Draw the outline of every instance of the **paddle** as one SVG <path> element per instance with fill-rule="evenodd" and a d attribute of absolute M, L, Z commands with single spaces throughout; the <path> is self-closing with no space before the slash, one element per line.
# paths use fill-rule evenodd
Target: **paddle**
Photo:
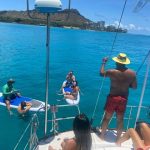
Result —
<path fill-rule="evenodd" d="M 56 99 L 56 101 L 60 102 L 64 100 L 65 99 Z"/>
<path fill-rule="evenodd" d="M 57 95 L 61 95 L 59 96 L 64 95 L 66 94 L 60 93 L 61 94 L 57 93 Z"/>
<path fill-rule="evenodd" d="M 13 90 L 10 92 L 15 93 L 19 93 L 19 90 Z"/>

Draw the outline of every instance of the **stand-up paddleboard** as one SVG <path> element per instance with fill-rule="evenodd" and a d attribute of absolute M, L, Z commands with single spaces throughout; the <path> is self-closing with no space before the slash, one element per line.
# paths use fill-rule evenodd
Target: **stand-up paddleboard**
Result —
<path fill-rule="evenodd" d="M 75 105 L 79 104 L 80 100 L 80 93 L 78 91 L 77 99 L 74 100 L 70 99 L 65 99 L 67 103 L 71 105 Z M 68 92 L 70 92 L 71 94 L 72 90 L 73 89 L 66 87 L 68 88 L 63 88 L 63 92 L 62 90 L 63 93 Z"/>
<path fill-rule="evenodd" d="M 18 108 L 19 104 L 23 101 L 29 102 L 33 105 L 32 106 L 29 110 L 30 111 L 45 111 L 45 107 L 44 109 L 45 103 L 44 102 L 34 99 L 27 97 L 22 96 L 20 97 L 16 97 L 16 98 L 11 100 L 10 105 L 11 108 Z M 6 106 L 6 104 L 4 102 L 3 97 L 1 92 L 0 95 L 0 105 Z"/>

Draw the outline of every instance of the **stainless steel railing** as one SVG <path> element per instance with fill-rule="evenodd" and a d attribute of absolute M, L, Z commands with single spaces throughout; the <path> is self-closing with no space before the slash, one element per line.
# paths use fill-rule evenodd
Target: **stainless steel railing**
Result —
<path fill-rule="evenodd" d="M 136 114 L 139 107 L 140 106 L 137 106 L 127 105 L 126 112 L 124 117 L 124 121 L 127 121 L 126 125 L 125 123 L 126 127 L 125 130 L 126 128 L 126 130 L 130 128 L 131 125 L 133 128 L 136 121 Z M 145 118 L 142 118 L 138 121 L 146 121 L 150 118 L 147 117 L 150 117 L 150 107 L 146 106 L 141 106 L 141 110 L 145 110 L 145 113 L 143 112 L 145 115 Z M 114 113 L 113 116 L 110 122 L 111 123 L 113 119 L 116 119 L 116 117 Z M 99 124 L 101 124 L 104 117 L 105 111 L 101 120 L 101 123 Z M 131 121 L 133 121 L 132 125 L 131 122 Z M 145 114 L 146 112 L 148 114 Z M 142 114 L 142 111 L 141 112 Z"/>
<path fill-rule="evenodd" d="M 52 115 L 52 119 L 47 121 L 52 123 L 52 127 L 50 131 L 52 133 L 55 135 L 58 134 L 58 121 L 67 120 L 73 119 L 76 117 L 74 116 L 69 116 L 58 118 L 56 116 L 57 111 L 58 113 L 58 108 L 69 107 L 73 107 L 77 108 L 77 113 L 80 114 L 80 110 L 78 105 L 51 105 L 50 107 Z"/>

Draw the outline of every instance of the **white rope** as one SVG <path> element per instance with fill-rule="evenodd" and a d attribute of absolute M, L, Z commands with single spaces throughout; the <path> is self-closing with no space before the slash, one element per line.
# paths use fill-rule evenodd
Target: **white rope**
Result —
<path fill-rule="evenodd" d="M 149 54 L 147 67 L 146 71 L 144 81 L 141 95 L 139 105 L 137 114 L 136 119 L 134 126 L 135 129 L 136 126 L 136 122 L 138 121 L 141 109 L 143 99 L 144 95 L 147 82 L 149 70 L 150 68 L 150 56 Z"/>
<path fill-rule="evenodd" d="M 101 93 L 104 83 L 106 77 L 104 76 L 103 80 L 102 81 L 98 95 L 95 106 L 92 117 L 93 120 L 95 115 L 95 114 L 99 100 L 99 98 L 101 94 Z"/>

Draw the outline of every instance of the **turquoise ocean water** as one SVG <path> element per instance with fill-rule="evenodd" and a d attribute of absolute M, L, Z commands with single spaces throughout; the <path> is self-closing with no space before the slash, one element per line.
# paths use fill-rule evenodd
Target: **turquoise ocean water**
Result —
<path fill-rule="evenodd" d="M 60 87 L 68 71 L 72 69 L 79 83 L 80 88 L 84 95 L 81 95 L 80 107 L 81 111 L 86 113 L 91 118 L 97 98 L 102 81 L 102 77 L 99 76 L 99 70 L 102 58 L 109 55 L 111 50 L 113 40 L 114 40 L 115 33 L 99 32 L 92 31 L 76 30 L 57 28 L 51 28 L 50 72 L 49 101 L 50 104 L 65 104 L 65 102 L 57 102 L 56 99 L 61 99 L 62 97 L 56 94 Z M 22 95 L 45 101 L 45 75 L 46 49 L 45 47 L 46 31 L 45 27 L 39 26 L 24 25 L 0 23 L 0 88 L 6 83 L 7 79 L 12 78 L 16 79 L 15 87 L 21 91 Z M 120 52 L 125 52 L 131 60 L 130 68 L 136 71 L 147 54 L 150 49 L 150 36 L 126 34 L 118 34 L 118 36 L 112 52 L 112 56 L 116 56 Z M 18 117 L 17 111 L 13 109 L 14 115 L 10 117 L 4 106 L 0 106 L 0 150 L 9 150 L 13 149 L 30 120 L 33 113 L 23 119 Z M 138 90 L 130 90 L 130 94 L 128 104 L 134 105 L 138 105 L 146 68 L 146 63 L 145 63 L 138 74 Z M 106 97 L 109 91 L 109 79 L 105 79 L 95 116 L 94 125 L 98 125 L 102 116 Z M 72 108 L 71 109 L 65 108 L 66 109 L 61 109 L 57 116 L 71 116 L 76 114 L 76 109 Z M 148 77 L 148 81 L 143 103 L 144 106 L 149 106 L 150 81 Z M 44 131 L 44 113 L 39 113 L 40 126 L 38 132 L 41 137 Z M 67 122 L 60 123 L 59 128 L 60 130 L 71 129 L 72 122 Z M 115 63 L 110 59 L 107 68 L 115 67 Z M 24 146 L 29 135 L 27 134 L 19 149 L 21 150 Z M 147 115 L 145 111 L 140 117 L 146 119 Z M 48 127 L 48 132 L 50 129 L 50 124 Z M 49 112 L 48 118 L 51 118 Z"/>

